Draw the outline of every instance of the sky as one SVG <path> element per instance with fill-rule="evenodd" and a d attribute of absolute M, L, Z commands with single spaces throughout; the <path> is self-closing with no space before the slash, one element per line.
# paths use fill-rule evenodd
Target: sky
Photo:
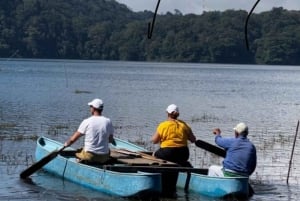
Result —
<path fill-rule="evenodd" d="M 200 14 L 204 11 L 222 11 L 230 9 L 239 10 L 245 10 L 249 12 L 257 0 L 161 0 L 158 11 L 159 14 L 164 14 L 168 12 L 174 13 L 175 8 L 184 14 L 192 13 L 196 14 Z M 254 11 L 255 13 L 259 13 L 264 11 L 268 11 L 275 7 L 282 7 L 289 10 L 300 10 L 300 0 L 260 0 Z M 154 12 L 157 4 L 158 0 L 115 0 L 118 2 L 124 4 L 133 11 L 140 11 L 149 10 Z"/>

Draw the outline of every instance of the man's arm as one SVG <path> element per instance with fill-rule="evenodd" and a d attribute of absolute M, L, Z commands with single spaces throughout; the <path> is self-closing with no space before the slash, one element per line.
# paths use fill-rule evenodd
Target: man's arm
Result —
<path fill-rule="evenodd" d="M 82 135 L 80 132 L 76 131 L 70 138 L 69 140 L 65 142 L 64 146 L 66 146 L 66 147 L 71 145 L 79 139 Z"/>

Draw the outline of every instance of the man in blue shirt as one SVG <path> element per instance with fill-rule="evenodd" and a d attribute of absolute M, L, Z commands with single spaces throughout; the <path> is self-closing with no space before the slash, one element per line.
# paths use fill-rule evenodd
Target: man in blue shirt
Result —
<path fill-rule="evenodd" d="M 214 165 L 209 168 L 208 176 L 222 176 L 220 177 L 227 176 L 245 176 L 249 177 L 254 171 L 256 167 L 257 162 L 256 149 L 254 145 L 250 141 L 247 137 L 248 133 L 248 126 L 244 123 L 238 123 L 234 129 L 235 137 L 229 137 L 223 138 L 221 135 L 221 130 L 218 128 L 214 129 L 213 132 L 215 135 L 215 140 L 216 144 L 226 150 L 226 156 L 223 162 L 223 166 L 218 166 Z"/>

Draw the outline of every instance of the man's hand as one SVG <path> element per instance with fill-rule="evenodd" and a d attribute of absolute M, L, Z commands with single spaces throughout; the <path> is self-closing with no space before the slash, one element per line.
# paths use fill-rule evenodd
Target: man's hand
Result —
<path fill-rule="evenodd" d="M 219 128 L 216 128 L 213 130 L 213 134 L 217 135 L 221 134 L 221 130 Z"/>

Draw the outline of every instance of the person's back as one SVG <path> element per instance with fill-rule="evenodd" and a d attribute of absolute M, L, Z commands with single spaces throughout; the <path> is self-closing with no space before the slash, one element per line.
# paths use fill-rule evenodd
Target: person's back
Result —
<path fill-rule="evenodd" d="M 179 110 L 177 106 L 172 104 L 166 108 L 167 116 L 167 120 L 159 124 L 154 134 L 151 139 L 154 144 L 160 143 L 160 149 L 154 152 L 154 156 L 156 157 L 183 165 L 187 164 L 189 157 L 188 140 L 194 143 L 196 139 L 190 127 L 183 121 L 177 119 L 179 115 Z"/>
<path fill-rule="evenodd" d="M 107 162 L 110 158 L 109 143 L 115 143 L 113 136 L 114 129 L 111 122 L 109 118 L 102 116 L 103 105 L 103 101 L 100 99 L 95 99 L 89 103 L 91 116 L 88 118 L 82 121 L 77 130 L 64 144 L 66 147 L 69 146 L 79 139 L 81 136 L 85 136 L 84 143 L 84 147 L 77 150 L 76 154 L 75 154 L 79 161 L 86 162 L 94 162 L 103 163 Z"/>
<path fill-rule="evenodd" d="M 80 127 L 78 130 L 83 132 L 81 133 L 85 133 L 84 146 L 85 151 L 89 151 L 98 154 L 105 154 L 109 153 L 109 135 L 113 132 L 113 128 L 110 119 L 107 118 L 103 116 L 92 116 L 87 119 L 86 119 L 82 125 L 84 125 L 83 129 L 86 129 L 82 131 Z"/>
<path fill-rule="evenodd" d="M 257 161 L 256 149 L 252 142 L 247 138 L 248 132 L 248 126 L 243 123 L 238 123 L 234 129 L 235 137 L 221 137 L 221 130 L 218 128 L 213 131 L 215 135 L 215 140 L 216 144 L 226 150 L 226 156 L 223 162 L 223 166 L 212 165 L 209 169 L 209 175 L 212 176 L 250 176 L 254 171 L 256 167 Z"/>
<path fill-rule="evenodd" d="M 180 147 L 187 146 L 188 135 L 186 135 L 186 133 L 191 132 L 190 129 L 183 121 L 179 120 L 175 120 L 171 121 L 165 121 L 160 124 L 157 129 L 157 131 L 161 134 L 160 136 L 161 142 L 160 147 L 164 148 L 167 147 Z"/>
<path fill-rule="evenodd" d="M 254 172 L 256 165 L 256 149 L 254 145 L 249 141 L 249 139 L 243 136 L 241 136 L 237 138 L 226 138 L 216 137 L 216 142 L 219 146 L 223 147 L 226 151 L 226 156 L 224 160 L 223 161 L 223 166 L 225 169 L 231 170 L 248 175 L 250 175 Z M 225 147 L 224 144 L 228 144 Z"/>

